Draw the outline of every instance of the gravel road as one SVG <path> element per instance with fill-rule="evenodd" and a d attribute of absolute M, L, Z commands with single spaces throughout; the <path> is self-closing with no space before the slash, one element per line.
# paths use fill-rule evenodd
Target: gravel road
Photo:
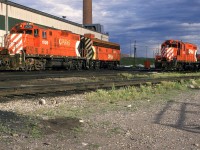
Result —
<path fill-rule="evenodd" d="M 1 135 L 0 138 L 0 149 L 4 150 L 7 149 L 19 150 L 24 149 L 42 150 L 41 149 L 53 150 L 57 149 L 62 150 L 84 150 L 88 149 L 110 150 L 129 150 L 127 149 L 136 150 L 136 149 L 143 150 L 162 150 L 160 149 L 169 150 L 200 150 L 200 90 L 193 90 L 183 93 L 179 93 L 169 101 L 161 103 L 155 103 L 146 107 L 141 107 L 135 111 L 130 111 L 132 105 L 128 106 L 129 102 L 120 103 L 121 107 L 129 106 L 125 109 L 120 109 L 113 111 L 98 112 L 98 106 L 93 106 L 97 108 L 97 113 L 92 113 L 82 118 L 78 118 L 73 120 L 68 119 L 68 123 L 61 123 L 61 121 L 54 122 L 54 129 L 58 131 L 49 133 L 39 138 L 31 138 L 22 134 L 10 135 Z M 14 113 L 22 111 L 23 109 L 27 112 L 37 109 L 37 105 L 35 101 L 26 100 L 11 101 L 0 103 L 1 117 L 7 112 Z M 86 101 L 83 94 L 78 95 L 64 96 L 55 98 L 46 98 L 47 102 L 46 106 L 39 106 L 41 107 L 57 107 L 61 103 L 75 107 L 84 107 L 87 102 Z M 66 129 L 66 126 L 75 125 L 80 124 L 81 128 L 77 128 L 76 133 Z M 50 106 L 48 103 L 59 100 L 59 103 L 54 106 Z M 4 121 L 2 118 L 0 121 Z"/>

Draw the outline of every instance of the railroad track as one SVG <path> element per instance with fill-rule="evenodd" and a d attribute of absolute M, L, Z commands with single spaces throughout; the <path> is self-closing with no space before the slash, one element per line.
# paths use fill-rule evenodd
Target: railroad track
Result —
<path fill-rule="evenodd" d="M 99 77 L 106 77 L 111 76 L 109 77 L 116 76 L 118 72 L 119 73 L 123 72 L 125 71 L 112 71 L 104 70 L 101 70 L 97 71 L 73 71 L 69 72 L 65 71 L 61 71 L 43 72 L 12 72 L 0 73 L 0 82 L 5 81 L 10 80 L 8 81 L 15 80 L 22 80 L 39 79 L 52 78 L 56 78 L 73 77 L 85 77 L 89 78 L 98 76 Z M 129 73 L 131 72 L 126 72 Z"/>
<path fill-rule="evenodd" d="M 0 96 L 3 97 L 12 95 L 16 95 L 35 94 L 44 94 L 60 92 L 75 91 L 75 92 L 82 91 L 86 91 L 109 88 L 116 87 L 135 86 L 141 85 L 150 82 L 153 84 L 157 84 L 162 82 L 163 81 L 178 81 L 183 80 L 196 79 L 200 78 L 200 76 L 189 76 L 185 77 L 181 77 L 165 78 L 148 79 L 144 78 L 128 80 L 117 80 L 101 82 L 94 82 L 74 83 L 64 83 L 50 84 L 32 85 L 28 85 L 8 86 L 4 86 L 0 87 Z"/>

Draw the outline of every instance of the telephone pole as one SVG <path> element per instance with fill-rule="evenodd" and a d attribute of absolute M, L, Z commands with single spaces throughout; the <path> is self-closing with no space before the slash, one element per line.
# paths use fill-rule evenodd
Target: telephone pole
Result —
<path fill-rule="evenodd" d="M 134 42 L 134 68 L 136 65 L 136 39 Z"/>
<path fill-rule="evenodd" d="M 6 6 L 6 11 L 5 20 L 5 24 L 6 34 L 8 34 L 8 0 L 5 0 Z"/>

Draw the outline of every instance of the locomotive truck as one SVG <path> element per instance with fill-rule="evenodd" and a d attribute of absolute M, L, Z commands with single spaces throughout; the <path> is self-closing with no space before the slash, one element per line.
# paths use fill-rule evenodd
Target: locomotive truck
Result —
<path fill-rule="evenodd" d="M 200 69 L 200 62 L 199 55 L 197 55 L 197 46 L 194 44 L 189 43 L 180 41 L 178 40 L 167 40 L 161 44 L 161 53 L 156 55 L 155 58 L 155 67 L 156 69 L 171 70 L 195 70 Z"/>
<path fill-rule="evenodd" d="M 21 23 L 17 24 L 11 29 L 10 34 L 5 35 L 4 40 L 4 47 L 0 49 L 0 70 L 42 70 L 55 68 L 76 69 L 91 69 L 108 68 L 112 69 L 119 65 L 120 59 L 120 45 L 116 43 L 109 42 L 100 40 L 95 38 L 93 34 L 78 35 L 69 31 L 63 30 L 59 30 L 50 28 L 46 28 L 32 23 L 26 22 Z"/>

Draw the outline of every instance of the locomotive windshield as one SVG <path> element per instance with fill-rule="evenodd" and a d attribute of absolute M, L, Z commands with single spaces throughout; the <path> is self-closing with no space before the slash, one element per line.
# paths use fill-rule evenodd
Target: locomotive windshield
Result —
<path fill-rule="evenodd" d="M 182 47 L 182 43 L 181 42 L 173 41 L 166 41 L 166 42 L 162 44 L 162 48 L 176 48 L 180 49 Z"/>
<path fill-rule="evenodd" d="M 31 35 L 32 34 L 32 30 L 18 30 L 15 32 L 10 32 L 12 33 L 16 33 L 29 34 Z"/>
<path fill-rule="evenodd" d="M 178 47 L 177 44 L 169 43 L 165 44 L 164 45 L 163 43 L 162 48 L 171 48 L 169 47 L 177 48 Z"/>

